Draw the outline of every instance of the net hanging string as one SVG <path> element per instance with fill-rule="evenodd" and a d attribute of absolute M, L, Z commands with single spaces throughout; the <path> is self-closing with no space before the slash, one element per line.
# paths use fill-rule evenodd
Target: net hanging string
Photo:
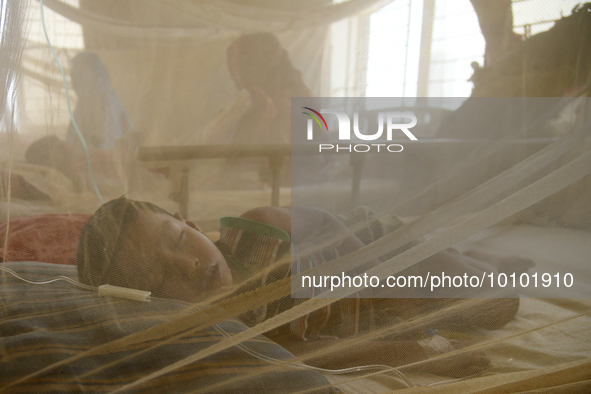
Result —
<path fill-rule="evenodd" d="M 69 115 L 72 123 L 83 146 L 87 161 L 89 172 L 91 182 L 101 204 L 105 204 L 103 198 L 99 190 L 95 180 L 91 162 L 89 150 L 85 140 L 77 124 L 72 112 L 67 79 L 63 68 L 52 45 L 47 32 L 45 21 L 43 0 L 39 0 L 40 4 L 41 18 L 44 34 L 49 48 L 60 70 L 65 90 L 65 93 Z"/>
<path fill-rule="evenodd" d="M 9 154 L 8 163 L 7 196 L 7 201 L 8 207 L 10 207 L 12 191 L 13 153 L 14 139 L 13 141 L 14 127 L 14 116 L 16 96 L 16 92 L 14 89 L 10 89 L 10 94 L 8 95 L 11 101 L 11 108 L 10 125 L 7 133 L 8 137 Z M 4 40 L 7 39 L 5 32 L 7 25 L 8 2 L 4 0 L 1 4 L 0 13 L 0 45 L 4 50 Z M 6 233 L 2 243 L 4 250 L 7 250 L 8 240 L 8 236 L 10 228 L 10 218 L 11 212 L 9 208 L 6 213 Z M 4 263 L 4 259 L 2 259 L 2 264 L 0 267 L 3 275 L 5 274 Z M 8 81 L 11 70 L 11 67 L 8 67 L 7 79 Z M 14 76 L 13 82 L 16 78 L 16 76 Z M 5 104 L 3 101 L 3 107 Z"/>
<path fill-rule="evenodd" d="M 13 143 L 13 128 L 11 128 L 9 135 L 9 153 L 10 151 L 9 162 L 7 188 L 7 200 L 9 207 L 11 200 L 11 192 L 12 184 L 11 180 L 12 168 L 13 159 L 12 161 Z M 3 240 L 3 249 L 7 250 L 9 230 L 10 230 L 10 209 L 8 209 L 6 216 L 6 229 L 5 236 Z M 12 274 L 16 277 L 19 277 L 13 273 L 9 272 L 10 270 L 4 267 L 4 259 L 2 259 L 2 265 L 0 265 L 0 269 L 4 275 L 5 271 Z M 4 18 L 5 10 L 3 6 L 2 13 L 2 22 L 4 22 Z M 13 124 L 13 116 L 11 116 L 11 127 Z"/>

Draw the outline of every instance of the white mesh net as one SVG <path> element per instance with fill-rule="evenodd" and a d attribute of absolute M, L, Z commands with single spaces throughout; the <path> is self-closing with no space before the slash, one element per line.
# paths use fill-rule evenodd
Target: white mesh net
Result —
<path fill-rule="evenodd" d="M 551 2 L 497 0 L 179 1 L 1 0 L 0 191 L 0 392 L 125 392 L 386 393 L 396 391 L 453 392 L 589 392 L 591 211 L 590 72 L 591 5 L 569 1 Z"/>

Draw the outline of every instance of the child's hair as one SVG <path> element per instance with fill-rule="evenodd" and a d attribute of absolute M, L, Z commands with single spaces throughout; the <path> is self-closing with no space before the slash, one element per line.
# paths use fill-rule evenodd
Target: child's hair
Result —
<path fill-rule="evenodd" d="M 147 202 L 135 201 L 122 196 L 102 205 L 91 217 L 82 229 L 78 242 L 77 255 L 77 266 L 79 279 L 82 283 L 93 286 L 105 285 L 109 280 L 114 285 L 125 285 L 119 282 L 123 279 L 109 275 L 113 268 L 112 264 L 116 261 L 118 253 L 129 229 L 137 219 L 140 211 L 145 210 L 156 213 L 164 213 L 172 216 L 170 213 L 154 204 Z"/>

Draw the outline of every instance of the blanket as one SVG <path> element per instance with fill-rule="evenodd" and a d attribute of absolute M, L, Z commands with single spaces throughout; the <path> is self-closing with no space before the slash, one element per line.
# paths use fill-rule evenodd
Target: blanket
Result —
<path fill-rule="evenodd" d="M 62 281 L 43 285 L 28 284 L 5 273 L 0 290 L 0 391 L 11 393 L 33 392 L 37 393 L 110 392 L 212 345 L 230 335 L 246 330 L 245 326 L 234 319 L 198 332 L 188 333 L 161 345 L 153 341 L 129 344 L 116 350 L 87 356 L 51 369 L 53 364 L 103 344 L 171 320 L 190 312 L 189 304 L 172 300 L 154 299 L 150 302 L 140 302 L 108 297 L 99 297 L 96 292 L 84 290 Z M 286 366 L 274 371 L 266 370 L 274 364 L 262 359 L 268 357 L 281 361 L 295 358 L 291 353 L 262 335 L 244 343 L 248 351 L 256 351 L 257 357 L 236 346 L 136 387 L 132 392 L 153 393 L 171 392 L 260 393 L 287 393 L 305 391 L 315 393 L 338 393 L 319 372 L 298 369 Z M 76 278 L 76 267 L 32 262 L 4 263 L 28 279 L 43 280 L 60 275 Z M 26 377 L 48 367 L 46 371 L 31 377 Z"/>

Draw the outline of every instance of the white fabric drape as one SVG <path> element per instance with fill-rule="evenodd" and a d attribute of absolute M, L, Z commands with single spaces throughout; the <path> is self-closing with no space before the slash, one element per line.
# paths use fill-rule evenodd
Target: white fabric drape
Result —
<path fill-rule="evenodd" d="M 229 1 L 207 1 L 191 2 L 175 0 L 152 0 L 144 2 L 143 6 L 147 8 L 159 8 L 164 12 L 176 14 L 178 18 L 170 19 L 177 22 L 163 27 L 160 23 L 138 25 L 90 13 L 68 5 L 58 0 L 46 0 L 45 4 L 54 11 L 88 28 L 95 29 L 107 29 L 109 33 L 129 37 L 156 37 L 162 39 L 196 38 L 214 34 L 225 34 L 224 30 L 235 32 L 271 31 L 276 33 L 325 25 L 353 16 L 374 12 L 395 0 L 352 0 L 337 4 L 295 11 L 273 10 L 266 8 L 239 4 Z"/>

